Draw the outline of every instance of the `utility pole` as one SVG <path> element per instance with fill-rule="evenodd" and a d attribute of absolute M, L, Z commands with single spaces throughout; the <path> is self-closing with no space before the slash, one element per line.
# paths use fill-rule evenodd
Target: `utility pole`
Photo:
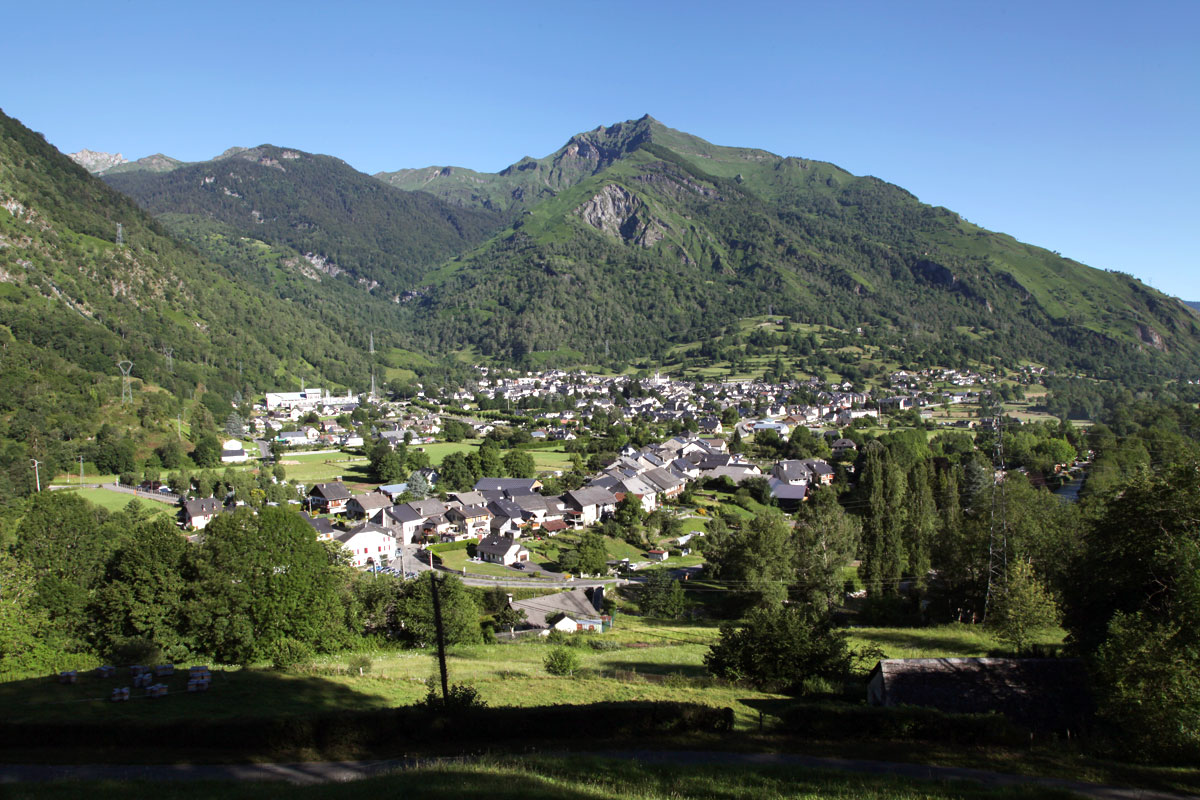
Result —
<path fill-rule="evenodd" d="M 133 366 L 133 362 L 128 360 L 120 360 L 117 364 L 123 376 L 122 391 L 122 404 L 132 404 L 132 388 L 130 375 Z"/>
<path fill-rule="evenodd" d="M 43 463 L 35 459 L 31 459 L 32 466 L 35 472 L 35 479 L 36 491 L 40 493 L 40 481 L 39 466 Z"/>
<path fill-rule="evenodd" d="M 445 645 L 444 632 L 438 587 L 440 582 L 437 577 L 436 572 L 431 572 L 431 585 L 437 644 L 437 649 L 444 707 L 448 704 L 448 677 L 445 653 Z"/>
<path fill-rule="evenodd" d="M 84 477 L 84 456 L 79 456 L 80 471 L 79 478 L 80 485 L 82 485 Z"/>

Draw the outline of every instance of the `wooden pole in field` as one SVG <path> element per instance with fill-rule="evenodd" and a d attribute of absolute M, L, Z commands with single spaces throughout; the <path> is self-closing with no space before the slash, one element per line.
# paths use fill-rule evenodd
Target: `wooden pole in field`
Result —
<path fill-rule="evenodd" d="M 445 650 L 445 640 L 438 587 L 440 582 L 437 578 L 436 573 L 431 572 L 431 585 L 437 645 L 437 649 L 444 706 L 448 704 L 448 677 Z"/>

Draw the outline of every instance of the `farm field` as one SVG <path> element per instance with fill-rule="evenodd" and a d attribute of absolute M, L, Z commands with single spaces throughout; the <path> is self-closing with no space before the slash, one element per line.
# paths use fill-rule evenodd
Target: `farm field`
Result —
<path fill-rule="evenodd" d="M 132 500 L 137 499 L 145 512 L 149 513 L 151 517 L 163 514 L 170 516 L 174 516 L 176 510 L 174 506 L 148 499 L 136 498 L 132 495 L 94 488 L 84 488 L 80 489 L 62 489 L 57 491 L 69 491 L 111 512 L 123 511 Z"/>

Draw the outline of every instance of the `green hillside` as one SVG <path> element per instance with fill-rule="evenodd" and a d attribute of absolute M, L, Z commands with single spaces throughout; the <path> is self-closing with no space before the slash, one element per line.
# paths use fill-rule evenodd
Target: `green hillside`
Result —
<path fill-rule="evenodd" d="M 945 362 L 967 354 L 1042 361 L 1102 373 L 1156 372 L 1189 369 L 1200 352 L 1200 328 L 1186 307 L 1123 274 L 1096 270 L 963 221 L 950 210 L 925 205 L 902 189 L 873 177 L 856 177 L 831 164 L 709 144 L 646 117 L 573 137 L 563 149 L 541 160 L 526 159 L 496 175 L 410 171 L 404 179 L 453 202 L 495 206 L 507 194 L 512 226 L 424 277 L 423 303 L 413 311 L 412 327 L 449 348 L 471 348 L 506 359 L 545 351 L 578 352 L 591 361 L 659 356 L 670 344 L 712 337 L 738 319 L 770 313 L 872 335 L 903 338 L 909 354 Z"/>
<path fill-rule="evenodd" d="M 103 422 L 131 432 L 134 445 L 144 452 L 176 430 L 177 417 L 190 411 L 192 400 L 207 396 L 229 399 L 307 381 L 365 389 L 370 379 L 364 330 L 389 303 L 376 302 L 351 286 L 314 289 L 322 283 L 288 267 L 295 255 L 210 229 L 204 235 L 224 242 L 229 252 L 222 266 L 177 240 L 128 198 L 96 179 L 15 120 L 0 113 L 0 272 L 0 383 L 6 387 L 0 401 L 0 503 L 33 480 L 29 458 L 39 458 L 49 475 L 71 463 Z M 132 360 L 133 401 L 124 406 L 117 361 Z"/>

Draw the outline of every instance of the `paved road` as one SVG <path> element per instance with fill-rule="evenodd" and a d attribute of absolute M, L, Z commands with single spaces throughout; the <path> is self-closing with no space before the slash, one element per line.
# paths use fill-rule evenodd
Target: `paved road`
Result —
<path fill-rule="evenodd" d="M 272 459 L 272 453 L 269 441 L 259 439 L 255 439 L 254 442 L 259 448 L 261 460 L 268 461 Z"/>
<path fill-rule="evenodd" d="M 1186 796 L 1167 792 L 1110 786 L 1063 779 L 1033 777 L 966 768 L 774 753 L 737 753 L 706 751 L 621 750 L 583 753 L 547 753 L 543 755 L 568 757 L 581 755 L 662 764 L 725 764 L 750 767 L 789 766 L 864 774 L 887 775 L 920 780 L 977 782 L 992 787 L 1027 785 L 1068 791 L 1099 800 L 1183 800 Z M 297 785 L 348 781 L 426 765 L 467 760 L 462 758 L 422 760 L 403 758 L 394 760 L 264 764 L 189 765 L 0 765 L 0 784 L 62 780 L 227 781 L 284 781 Z"/>

